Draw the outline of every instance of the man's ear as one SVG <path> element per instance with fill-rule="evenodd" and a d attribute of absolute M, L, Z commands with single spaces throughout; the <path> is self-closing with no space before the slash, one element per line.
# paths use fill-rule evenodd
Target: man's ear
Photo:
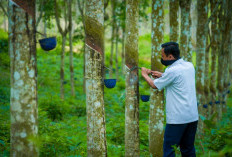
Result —
<path fill-rule="evenodd" d="M 168 57 L 170 60 L 175 59 L 172 54 L 169 54 Z"/>

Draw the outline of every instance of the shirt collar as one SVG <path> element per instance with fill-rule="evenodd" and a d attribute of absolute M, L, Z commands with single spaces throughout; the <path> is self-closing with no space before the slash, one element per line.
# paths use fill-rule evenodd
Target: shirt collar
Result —
<path fill-rule="evenodd" d="M 183 60 L 181 57 L 180 59 L 179 59 L 169 66 L 166 68 L 170 68 L 184 61 Z"/>

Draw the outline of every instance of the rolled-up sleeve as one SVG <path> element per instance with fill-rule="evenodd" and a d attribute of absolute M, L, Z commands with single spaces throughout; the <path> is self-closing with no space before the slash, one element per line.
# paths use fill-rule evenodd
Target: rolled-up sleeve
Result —
<path fill-rule="evenodd" d="M 175 77 L 175 73 L 172 71 L 165 71 L 160 78 L 155 79 L 154 81 L 154 85 L 160 90 L 161 90 L 172 83 L 174 81 Z"/>

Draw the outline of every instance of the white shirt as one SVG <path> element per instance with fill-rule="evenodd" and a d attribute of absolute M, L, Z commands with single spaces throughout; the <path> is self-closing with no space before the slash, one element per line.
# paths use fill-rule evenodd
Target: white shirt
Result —
<path fill-rule="evenodd" d="M 165 86 L 166 90 L 166 120 L 167 124 L 182 124 L 192 122 L 198 120 L 197 97 L 196 99 L 195 77 L 195 70 L 193 64 L 189 62 L 184 61 L 183 59 L 179 59 L 167 68 L 160 78 L 154 80 L 154 83 L 156 87 L 160 90 L 162 90 Z"/>

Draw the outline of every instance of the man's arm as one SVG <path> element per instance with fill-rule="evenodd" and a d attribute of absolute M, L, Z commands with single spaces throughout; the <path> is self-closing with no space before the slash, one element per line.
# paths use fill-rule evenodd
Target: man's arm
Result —
<path fill-rule="evenodd" d="M 143 67 L 141 68 L 142 72 L 142 75 L 146 81 L 152 88 L 157 89 L 156 85 L 155 87 L 153 80 L 147 75 L 151 73 L 151 70 L 147 69 Z"/>

